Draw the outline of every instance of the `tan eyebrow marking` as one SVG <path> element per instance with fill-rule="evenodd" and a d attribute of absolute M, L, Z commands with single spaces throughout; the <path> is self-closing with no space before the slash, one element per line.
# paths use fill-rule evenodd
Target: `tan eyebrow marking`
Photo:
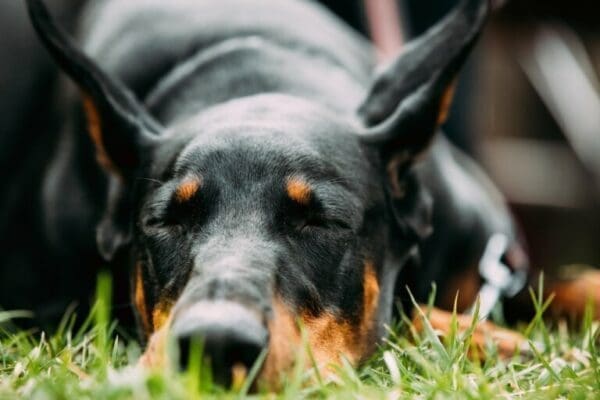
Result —
<path fill-rule="evenodd" d="M 288 179 L 286 187 L 287 194 L 289 198 L 302 205 L 308 205 L 311 199 L 312 195 L 312 190 L 309 184 L 304 178 L 295 176 Z"/>
<path fill-rule="evenodd" d="M 202 182 L 200 178 L 196 176 L 192 176 L 184 179 L 182 183 L 178 187 L 175 193 L 175 198 L 177 202 L 182 203 L 190 200 L 198 191 L 201 188 Z"/>

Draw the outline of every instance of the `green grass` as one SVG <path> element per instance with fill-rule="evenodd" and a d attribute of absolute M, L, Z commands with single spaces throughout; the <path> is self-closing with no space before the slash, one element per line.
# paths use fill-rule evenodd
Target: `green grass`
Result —
<path fill-rule="evenodd" d="M 333 380 L 325 381 L 313 373 L 296 369 L 288 379 L 282 392 L 276 396 L 265 392 L 254 396 L 292 399 L 303 398 L 378 399 L 416 398 L 420 399 L 521 398 L 568 398 L 577 399 L 600 398 L 600 376 L 599 325 L 591 320 L 591 310 L 577 331 L 570 330 L 563 324 L 548 326 L 541 317 L 545 306 L 536 298 L 538 314 L 529 325 L 519 328 L 538 349 L 532 355 L 504 361 L 500 359 L 491 343 L 484 361 L 469 360 L 466 356 L 469 346 L 470 333 L 462 334 L 455 332 L 442 341 L 426 324 L 422 334 L 414 334 L 408 321 L 401 321 L 392 329 L 388 340 L 368 363 L 357 370 L 346 364 L 339 368 Z M 90 316 L 80 329 L 73 330 L 73 312 L 68 312 L 56 332 L 52 336 L 33 332 L 11 332 L 0 328 L 0 399 L 26 398 L 31 399 L 140 399 L 241 398 L 248 391 L 248 384 L 229 392 L 213 385 L 207 370 L 197 363 L 186 372 L 148 372 L 135 367 L 141 351 L 135 341 L 118 334 L 118 327 L 110 320 L 110 279 L 101 275 L 98 285 L 98 298 Z M 26 313 L 5 313 L 0 313 L 0 327 L 5 325 L 13 318 L 26 317 Z"/>

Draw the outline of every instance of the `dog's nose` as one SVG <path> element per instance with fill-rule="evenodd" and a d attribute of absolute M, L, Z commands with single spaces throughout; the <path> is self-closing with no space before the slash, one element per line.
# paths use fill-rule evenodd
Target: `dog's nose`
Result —
<path fill-rule="evenodd" d="M 197 341 L 203 344 L 203 355 L 209 361 L 214 381 L 227 387 L 231 385 L 234 368 L 242 367 L 248 372 L 259 356 L 261 352 L 268 345 L 268 330 L 258 314 L 243 306 L 236 303 L 223 301 L 221 302 L 202 302 L 195 304 L 176 316 L 172 329 L 179 347 L 179 360 L 182 368 L 186 368 L 189 363 L 190 349 L 192 342 Z"/>

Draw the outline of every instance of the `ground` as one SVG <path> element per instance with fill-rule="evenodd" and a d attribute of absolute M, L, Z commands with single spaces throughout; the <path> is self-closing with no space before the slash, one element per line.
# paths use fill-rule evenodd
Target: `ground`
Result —
<path fill-rule="evenodd" d="M 504 360 L 490 343 L 483 354 L 474 351 L 470 344 L 471 332 L 450 334 L 441 340 L 426 322 L 418 334 L 409 320 L 400 321 L 390 328 L 390 337 L 371 360 L 357 370 L 347 365 L 338 368 L 332 379 L 325 379 L 317 374 L 299 370 L 292 373 L 283 386 L 283 391 L 277 395 L 264 391 L 254 396 L 272 398 L 400 399 L 495 398 L 562 398 L 577 399 L 600 398 L 600 324 L 591 320 L 591 309 L 578 328 L 572 329 L 561 323 L 551 326 L 542 318 L 545 305 L 537 300 L 538 314 L 531 323 L 518 328 L 530 341 L 532 352 Z M 212 385 L 208 371 L 199 365 L 191 365 L 188 371 L 145 371 L 136 366 L 141 351 L 135 340 L 120 333 L 117 323 L 110 323 L 110 279 L 101 276 L 95 308 L 87 321 L 79 330 L 72 330 L 73 313 L 67 312 L 64 321 L 52 336 L 37 332 L 14 332 L 0 327 L 0 399 L 26 398 L 31 399 L 161 399 L 244 398 L 250 387 L 242 380 L 226 391 Z M 22 313 L 2 312 L 0 316 L 0 326 L 10 326 L 10 320 L 26 316 Z"/>

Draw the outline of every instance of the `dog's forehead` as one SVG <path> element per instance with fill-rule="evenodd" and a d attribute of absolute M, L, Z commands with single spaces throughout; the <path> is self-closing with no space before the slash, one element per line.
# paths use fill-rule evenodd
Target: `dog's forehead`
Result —
<path fill-rule="evenodd" d="M 351 118 L 341 117 L 315 104 L 289 96 L 279 95 L 262 95 L 233 101 L 207 110 L 176 125 L 173 129 L 177 135 L 185 138 L 186 142 L 175 163 L 175 168 L 179 170 L 197 166 L 218 153 L 221 157 L 234 156 L 241 162 L 265 163 L 275 167 L 280 166 L 291 171 L 308 167 L 324 169 L 328 168 L 341 172 L 364 169 L 366 158 Z"/>

